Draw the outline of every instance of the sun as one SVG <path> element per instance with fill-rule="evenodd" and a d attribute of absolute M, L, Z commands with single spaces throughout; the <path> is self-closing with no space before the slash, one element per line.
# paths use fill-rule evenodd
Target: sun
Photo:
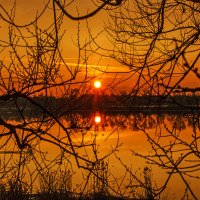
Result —
<path fill-rule="evenodd" d="M 97 80 L 94 82 L 94 87 L 97 88 L 101 88 L 101 81 Z"/>

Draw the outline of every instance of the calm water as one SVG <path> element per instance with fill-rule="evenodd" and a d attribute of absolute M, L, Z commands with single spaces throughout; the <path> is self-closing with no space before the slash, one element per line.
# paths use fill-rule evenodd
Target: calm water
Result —
<path fill-rule="evenodd" d="M 28 126 L 38 130 L 42 130 L 49 134 L 41 133 L 32 133 L 19 132 L 21 138 L 28 141 L 32 148 L 32 152 L 27 150 L 22 154 L 17 154 L 18 150 L 14 143 L 14 138 L 5 143 L 6 135 L 4 138 L 4 142 L 1 140 L 2 149 L 1 154 L 1 166 L 2 182 L 6 182 L 10 172 L 9 169 L 16 170 L 19 160 L 23 163 L 20 169 L 25 178 L 30 181 L 30 177 L 35 180 L 34 187 L 39 187 L 38 170 L 41 175 L 45 170 L 49 169 L 53 172 L 61 170 L 67 170 L 74 175 L 70 179 L 73 188 L 80 191 L 84 186 L 84 182 L 89 177 L 85 191 L 90 190 L 95 187 L 103 187 L 95 178 L 86 171 L 77 167 L 77 161 L 80 166 L 87 167 L 90 165 L 87 161 L 94 161 L 99 160 L 99 164 L 96 165 L 96 173 L 100 176 L 105 178 L 106 182 L 106 188 L 111 192 L 128 196 L 132 193 L 142 192 L 137 183 L 145 183 L 144 172 L 147 166 L 152 188 L 157 192 L 163 190 L 162 197 L 168 196 L 168 199 L 181 199 L 184 195 L 185 190 L 193 200 L 191 193 L 200 199 L 200 162 L 199 155 L 200 119 L 199 114 L 172 114 L 152 115 L 136 114 L 124 115 L 120 114 L 112 115 L 105 115 L 101 113 L 87 114 L 86 115 L 75 114 L 70 116 L 64 117 L 60 120 L 69 133 L 76 155 L 76 159 L 63 149 L 72 152 L 66 132 L 57 124 L 49 122 L 41 124 L 35 122 Z M 18 125 L 22 122 L 13 118 L 9 123 Z M 1 133 L 6 132 L 1 126 Z M 10 153 L 15 151 L 15 155 Z"/>

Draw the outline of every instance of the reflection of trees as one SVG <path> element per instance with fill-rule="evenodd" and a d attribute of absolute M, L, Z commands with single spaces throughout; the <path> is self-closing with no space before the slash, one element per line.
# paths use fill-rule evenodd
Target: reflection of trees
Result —
<path fill-rule="evenodd" d="M 170 127 L 171 126 L 175 129 L 179 131 L 186 129 L 186 124 L 189 120 L 189 118 L 185 117 L 182 115 L 177 115 L 179 116 L 173 115 L 168 115 L 168 116 L 167 118 L 170 123 Z"/>
<path fill-rule="evenodd" d="M 184 130 L 188 127 L 194 128 L 199 126 L 199 118 L 197 113 L 193 115 L 189 113 L 187 114 L 162 114 L 158 115 L 154 114 L 148 114 L 138 113 L 126 115 L 127 114 L 109 114 L 101 113 L 102 121 L 98 126 L 104 130 L 109 127 L 114 128 L 118 127 L 119 129 L 124 130 L 128 129 L 135 131 L 142 129 L 152 129 L 162 124 L 166 124 L 174 128 L 179 131 Z M 82 129 L 86 131 L 90 130 L 94 130 L 95 125 L 94 119 L 95 113 L 73 113 L 62 116 L 62 120 L 67 123 L 69 129 L 73 129 L 78 132 Z M 12 113 L 8 119 L 18 121 L 22 120 Z M 34 118 L 40 121 L 41 117 L 40 114 L 36 114 L 37 117 L 29 116 L 29 118 Z"/>
<path fill-rule="evenodd" d="M 107 128 L 111 128 L 113 129 L 117 127 L 118 127 L 119 130 L 124 130 L 129 129 L 137 131 L 142 127 L 146 129 L 151 129 L 155 128 L 158 124 L 158 120 L 160 124 L 161 122 L 162 117 L 158 117 L 155 115 L 146 115 L 141 113 L 137 114 L 125 115 L 121 114 L 109 115 L 101 113 L 102 121 L 98 126 L 100 128 L 106 131 Z M 97 125 L 94 121 L 94 114 L 91 114 L 86 116 L 82 116 L 79 114 L 73 114 L 69 116 L 66 116 L 66 120 L 71 124 L 77 127 L 83 127 L 94 130 Z M 74 122 L 76 122 L 76 125 L 74 125 Z M 74 119 L 78 119 L 79 120 L 74 120 Z M 140 126 L 139 124 L 138 122 L 140 122 Z"/>
<path fill-rule="evenodd" d="M 99 128 L 101 128 L 104 130 L 109 127 L 114 128 L 118 127 L 119 130 L 125 130 L 127 129 L 135 131 L 153 129 L 157 128 L 159 126 L 163 125 L 168 127 L 172 127 L 176 130 L 180 131 L 184 130 L 188 127 L 195 128 L 193 127 L 199 126 L 199 118 L 197 114 L 195 119 L 194 120 L 194 115 L 171 114 L 165 114 L 157 115 L 155 114 L 149 115 L 141 113 L 132 114 L 128 115 L 119 114 L 111 115 L 106 114 L 108 115 L 102 113 L 102 123 L 98 124 Z M 80 122 L 81 123 L 86 125 L 86 127 L 91 128 L 96 126 L 94 119 L 90 116 L 94 115 L 90 115 L 86 118 L 78 114 L 73 114 L 77 117 L 81 118 L 83 121 L 79 120 Z M 73 118 L 68 118 L 66 119 L 70 120 Z"/>

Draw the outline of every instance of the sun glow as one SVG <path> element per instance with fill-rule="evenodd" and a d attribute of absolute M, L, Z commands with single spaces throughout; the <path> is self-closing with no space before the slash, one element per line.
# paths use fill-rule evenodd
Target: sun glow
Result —
<path fill-rule="evenodd" d="M 97 88 L 101 88 L 101 81 L 98 80 L 94 82 L 94 87 Z"/>

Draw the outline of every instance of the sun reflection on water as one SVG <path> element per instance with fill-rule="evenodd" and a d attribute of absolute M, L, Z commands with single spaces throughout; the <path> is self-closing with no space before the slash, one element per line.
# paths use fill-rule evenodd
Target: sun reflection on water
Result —
<path fill-rule="evenodd" d="M 96 114 L 94 120 L 96 124 L 99 124 L 101 121 L 101 116 L 98 114 Z"/>

